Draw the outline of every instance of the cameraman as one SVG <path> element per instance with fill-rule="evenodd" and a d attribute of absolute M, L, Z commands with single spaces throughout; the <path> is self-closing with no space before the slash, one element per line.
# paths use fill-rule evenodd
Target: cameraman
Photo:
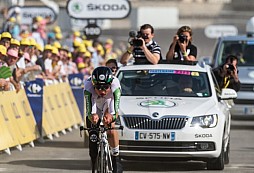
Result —
<path fill-rule="evenodd" d="M 241 86 L 238 76 L 238 71 L 237 67 L 238 59 L 237 57 L 233 55 L 229 55 L 228 57 L 227 55 L 226 61 L 224 64 L 214 69 L 213 70 L 215 76 L 219 85 L 220 89 L 225 88 L 230 88 L 235 90 L 236 92 L 240 90 L 240 84 Z"/>
<path fill-rule="evenodd" d="M 125 65 L 126 65 L 129 60 L 131 57 L 132 54 L 136 62 L 133 64 L 158 64 L 158 63 L 161 58 L 161 49 L 159 45 L 154 41 L 153 42 L 154 32 L 154 28 L 149 24 L 145 24 L 140 27 L 140 31 L 138 35 L 130 41 L 130 46 L 127 51 L 123 54 L 120 60 L 121 63 Z M 138 46 L 136 45 L 138 42 Z M 140 43 L 141 41 L 141 45 Z"/>
<path fill-rule="evenodd" d="M 173 38 L 173 42 L 172 42 L 168 51 L 166 55 L 166 58 L 168 62 L 172 60 L 191 61 L 196 61 L 197 54 L 197 50 L 196 46 L 191 43 L 192 39 L 192 31 L 190 27 L 188 26 L 183 26 L 178 29 L 177 33 Z"/>

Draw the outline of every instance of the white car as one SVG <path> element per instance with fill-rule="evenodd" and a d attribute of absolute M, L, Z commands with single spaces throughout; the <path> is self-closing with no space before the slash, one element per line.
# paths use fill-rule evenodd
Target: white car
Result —
<path fill-rule="evenodd" d="M 211 71 L 211 67 L 207 65 L 202 65 L 195 63 L 191 65 L 181 64 L 136 65 L 131 65 L 120 68 L 117 74 L 121 84 L 122 90 L 122 94 L 120 102 L 120 117 L 117 123 L 124 126 L 124 131 L 119 133 L 120 139 L 120 156 L 124 159 L 148 159 L 170 158 L 186 160 L 199 160 L 207 162 L 207 168 L 213 170 L 220 170 L 224 169 L 224 164 L 229 163 L 230 120 L 231 116 L 229 110 L 229 106 L 226 100 L 236 98 L 237 94 L 233 89 L 227 89 L 219 90 L 215 79 Z"/>

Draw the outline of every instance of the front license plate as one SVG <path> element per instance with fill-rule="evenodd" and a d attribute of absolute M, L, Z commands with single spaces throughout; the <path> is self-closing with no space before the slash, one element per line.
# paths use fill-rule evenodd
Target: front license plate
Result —
<path fill-rule="evenodd" d="M 167 140 L 174 141 L 175 139 L 175 132 L 143 132 L 135 131 L 135 140 L 160 140 L 164 141 Z"/>
<path fill-rule="evenodd" d="M 254 113 L 254 108 L 250 107 L 245 107 L 244 110 L 244 114 L 247 115 L 253 115 Z"/>

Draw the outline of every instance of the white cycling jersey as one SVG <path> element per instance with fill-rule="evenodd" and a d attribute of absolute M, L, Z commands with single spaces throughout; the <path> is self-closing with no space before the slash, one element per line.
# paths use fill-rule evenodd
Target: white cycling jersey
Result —
<path fill-rule="evenodd" d="M 102 97 L 98 95 L 95 91 L 94 87 L 92 83 L 91 77 L 90 77 L 85 81 L 84 86 L 84 90 L 86 105 L 86 115 L 89 117 L 93 114 L 97 113 L 100 116 L 102 116 L 102 111 L 105 111 L 108 107 L 108 112 L 113 115 L 115 115 L 118 113 L 120 97 L 121 95 L 121 88 L 119 80 L 115 77 L 113 77 L 113 80 L 111 84 L 111 90 L 106 95 Z"/>

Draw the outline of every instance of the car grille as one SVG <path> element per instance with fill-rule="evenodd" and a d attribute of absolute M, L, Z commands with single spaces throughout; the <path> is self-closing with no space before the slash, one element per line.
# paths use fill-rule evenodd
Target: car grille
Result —
<path fill-rule="evenodd" d="M 172 142 L 167 141 L 169 142 L 150 141 L 134 141 L 120 140 L 120 150 L 133 151 L 151 151 L 156 152 L 154 151 L 163 152 L 184 152 L 209 151 L 214 151 L 215 149 L 215 143 L 213 142 L 192 141 L 186 142 L 181 141 L 177 142 L 176 141 Z M 204 144 L 208 147 L 202 149 L 201 145 Z"/>
<path fill-rule="evenodd" d="M 127 116 L 123 116 L 124 122 L 127 127 L 131 129 L 181 129 L 186 126 L 185 125 L 188 120 L 188 118 L 184 116 L 178 117 L 174 116 L 174 117 L 171 116 L 163 117 L 160 119 L 151 119 L 150 117 L 146 116 L 135 116 L 129 115 Z"/>
<path fill-rule="evenodd" d="M 240 91 L 249 91 L 253 92 L 254 90 L 254 85 L 252 84 L 241 84 Z"/>
<path fill-rule="evenodd" d="M 234 102 L 236 104 L 246 104 L 253 105 L 254 104 L 254 100 L 247 99 L 249 100 L 245 99 L 235 99 Z M 253 99 L 254 99 L 254 98 L 253 97 Z"/>

